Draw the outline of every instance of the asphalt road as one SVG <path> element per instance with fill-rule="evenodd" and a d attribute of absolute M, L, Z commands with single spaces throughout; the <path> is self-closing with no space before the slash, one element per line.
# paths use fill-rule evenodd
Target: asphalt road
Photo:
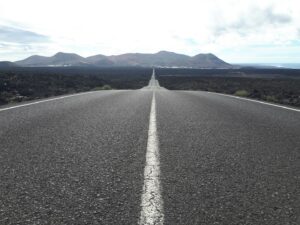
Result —
<path fill-rule="evenodd" d="M 141 199 L 144 194 L 146 154 L 149 150 L 149 117 L 153 104 L 153 97 L 156 101 L 156 124 L 158 147 L 156 155 L 160 161 L 157 166 L 159 176 L 157 180 L 161 194 L 162 215 L 158 224 L 198 224 L 287 225 L 300 224 L 300 112 L 205 92 L 179 91 L 169 91 L 159 87 L 157 81 L 151 80 L 149 86 L 141 90 L 115 91 L 102 91 L 73 96 L 0 111 L 0 225 L 17 224 L 138 224 L 141 216 Z"/>

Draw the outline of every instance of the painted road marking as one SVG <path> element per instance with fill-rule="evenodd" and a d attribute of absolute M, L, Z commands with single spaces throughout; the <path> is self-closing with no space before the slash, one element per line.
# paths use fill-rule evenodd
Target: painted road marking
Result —
<path fill-rule="evenodd" d="M 0 109 L 0 113 L 2 111 L 4 111 L 17 108 L 24 107 L 37 104 L 47 102 L 58 100 L 66 98 L 70 98 L 71 97 L 83 95 L 98 92 L 96 91 L 89 91 L 91 92 L 87 92 L 75 94 L 63 96 L 49 99 L 37 101 L 35 102 L 23 104 L 9 107 Z"/>
<path fill-rule="evenodd" d="M 206 93 L 210 93 L 223 96 L 234 98 L 242 100 L 244 100 L 258 103 L 272 106 L 276 107 L 290 110 L 298 112 L 300 112 L 300 109 L 297 109 L 284 106 L 270 103 L 265 102 L 252 99 L 245 98 L 236 96 L 230 95 L 219 93 L 212 92 L 208 92 Z"/>
<path fill-rule="evenodd" d="M 146 163 L 144 173 L 144 181 L 143 192 L 141 202 L 141 214 L 139 224 L 142 225 L 163 225 L 164 221 L 163 207 L 163 203 L 161 194 L 160 179 L 159 147 L 157 131 L 156 114 L 156 109 L 155 92 L 153 92 L 151 107 L 149 124 L 148 139 L 146 157 Z"/>

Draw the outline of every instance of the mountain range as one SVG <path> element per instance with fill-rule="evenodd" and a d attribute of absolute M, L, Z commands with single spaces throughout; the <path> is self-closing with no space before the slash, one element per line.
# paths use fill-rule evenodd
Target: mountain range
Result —
<path fill-rule="evenodd" d="M 9 68 L 18 66 L 18 65 L 12 62 L 6 61 L 0 61 L 0 68 Z"/>
<path fill-rule="evenodd" d="M 36 55 L 31 56 L 23 60 L 17 61 L 13 63 L 7 62 L 2 62 L 2 64 L 12 66 L 12 65 L 26 67 L 51 67 L 74 66 L 99 67 L 126 66 L 149 67 L 162 67 L 185 68 L 203 68 L 207 69 L 214 68 L 221 69 L 234 67 L 220 59 L 216 56 L 210 53 L 206 54 L 199 54 L 192 57 L 182 54 L 171 52 L 165 51 L 161 51 L 153 54 L 137 53 L 129 53 L 125 54 L 108 56 L 102 55 L 98 55 L 87 57 L 86 58 L 76 54 L 72 53 L 68 53 L 58 52 L 54 56 L 48 57 Z M 1 67 L 1 61 L 0 64 Z"/>

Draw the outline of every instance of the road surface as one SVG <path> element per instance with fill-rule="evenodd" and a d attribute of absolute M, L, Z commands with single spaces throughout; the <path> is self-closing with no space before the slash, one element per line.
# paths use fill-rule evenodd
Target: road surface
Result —
<path fill-rule="evenodd" d="M 258 103 L 211 93 L 196 91 L 171 91 L 161 88 L 153 75 L 148 87 L 139 90 L 90 92 L 72 96 L 67 96 L 0 109 L 0 225 L 25 224 L 162 224 L 170 225 L 181 224 L 227 224 L 260 225 L 264 224 L 281 225 L 295 225 L 300 223 L 300 112 L 296 110 Z"/>

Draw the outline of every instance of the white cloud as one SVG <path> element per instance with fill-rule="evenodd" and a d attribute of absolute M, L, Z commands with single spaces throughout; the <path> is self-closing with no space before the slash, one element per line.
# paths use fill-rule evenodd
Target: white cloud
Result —
<path fill-rule="evenodd" d="M 32 51 L 24 51 L 21 47 L 4 56 L 12 60 L 27 56 L 34 52 L 46 55 L 51 55 L 58 51 L 76 52 L 85 56 L 101 53 L 106 54 L 118 54 L 126 52 L 155 52 L 161 50 L 169 50 L 192 55 L 202 52 L 212 52 L 222 57 L 226 60 L 238 59 L 239 54 L 242 55 L 237 49 L 251 50 L 253 53 L 249 60 L 255 61 L 255 50 L 257 45 L 274 45 L 274 50 L 268 47 L 268 51 L 274 53 L 289 42 L 299 39 L 300 16 L 297 10 L 300 5 L 296 0 L 246 0 L 242 1 L 234 0 L 187 0 L 183 1 L 159 0 L 84 0 L 29 0 L 25 1 L 13 0 L 8 1 L 0 0 L 0 25 L 25 30 L 48 37 L 51 42 L 41 48 L 41 45 L 31 45 Z M 257 60 L 271 60 L 270 55 L 257 50 Z M 290 60 L 299 60 L 296 56 L 292 54 Z M 247 55 L 243 54 L 243 60 L 247 60 Z M 0 60 L 5 58 L 1 53 Z M 0 44 L 4 41 L 0 37 Z M 292 45 L 289 49 L 293 49 Z"/>

